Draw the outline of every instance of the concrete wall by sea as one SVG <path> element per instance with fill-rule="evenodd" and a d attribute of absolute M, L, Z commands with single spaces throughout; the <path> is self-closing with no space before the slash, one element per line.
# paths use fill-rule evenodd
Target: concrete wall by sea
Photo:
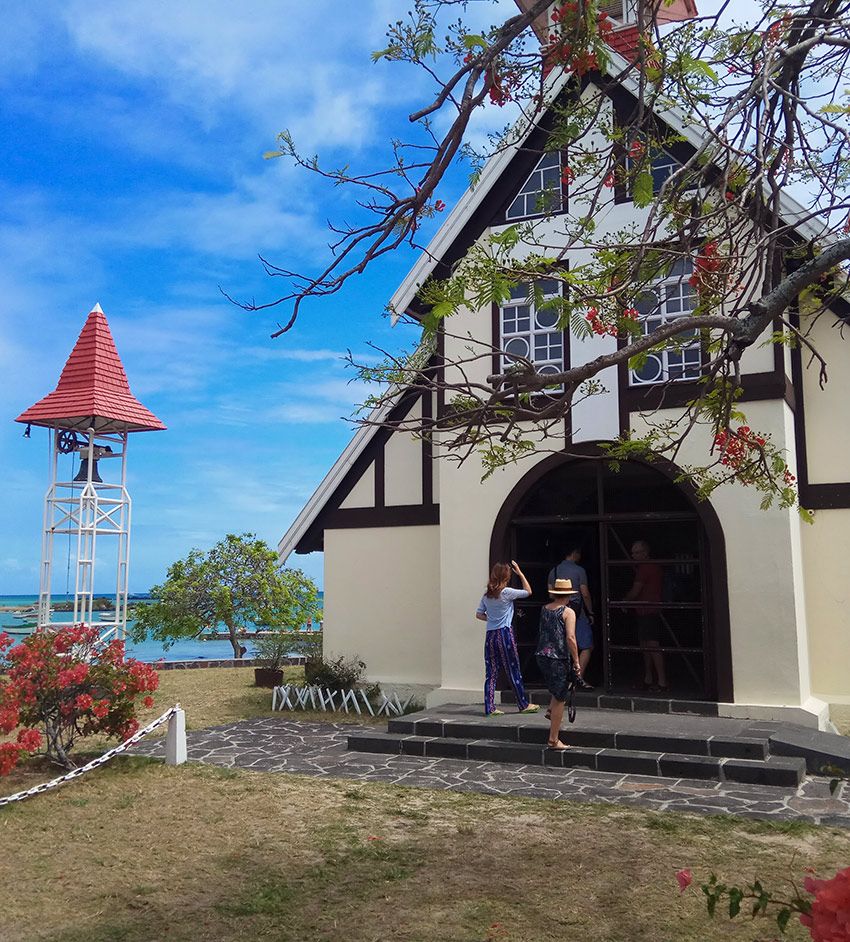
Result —
<path fill-rule="evenodd" d="M 325 653 L 360 657 L 367 664 L 366 675 L 371 682 L 435 686 L 440 683 L 440 584 L 439 526 L 415 526 L 325 530 L 324 639 Z"/>

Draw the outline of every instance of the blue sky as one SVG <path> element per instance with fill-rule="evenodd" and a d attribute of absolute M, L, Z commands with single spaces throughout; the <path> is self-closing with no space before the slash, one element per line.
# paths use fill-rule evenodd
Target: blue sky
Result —
<path fill-rule="evenodd" d="M 168 563 L 231 532 L 253 531 L 274 546 L 350 438 L 353 427 L 345 419 L 365 394 L 340 359 L 347 349 L 366 357 L 368 340 L 390 349 L 409 348 L 416 339 L 410 328 L 391 328 L 382 311 L 413 259 L 409 251 L 386 258 L 335 296 L 308 305 L 293 333 L 272 342 L 275 312 L 247 314 L 224 300 L 218 286 L 238 297 L 268 300 L 277 286 L 263 273 L 256 255 L 309 272 L 326 257 L 327 222 L 355 219 L 350 199 L 283 161 L 262 160 L 286 127 L 305 154 L 319 153 L 328 165 L 370 169 L 386 164 L 390 138 L 410 135 L 407 115 L 434 92 L 410 67 L 370 62 L 371 51 L 384 47 L 386 23 L 405 15 L 408 0 L 312 0 L 253 0 L 243 11 L 227 0 L 115 0 L 105 5 L 73 0 L 39 0 L 39 4 L 4 4 L 0 76 L 0 404 L 4 491 L 0 507 L 0 594 L 36 592 L 42 505 L 47 476 L 47 432 L 37 429 L 27 441 L 13 418 L 52 389 L 88 312 L 99 301 L 109 320 L 134 393 L 168 425 L 168 432 L 138 434 L 131 439 L 129 487 L 135 504 L 130 588 L 140 592 L 163 578 Z M 488 22 L 516 11 L 513 0 L 478 0 L 466 21 Z M 508 108 L 479 110 L 473 131 L 479 136 L 503 126 Z M 452 206 L 464 189 L 467 167 L 443 183 L 437 196 Z M 321 555 L 292 559 L 321 582 Z"/>
<path fill-rule="evenodd" d="M 254 531 L 274 545 L 342 449 L 353 431 L 344 419 L 363 395 L 340 359 L 347 348 L 365 355 L 367 340 L 392 348 L 407 347 L 416 339 L 409 330 L 391 329 L 382 309 L 413 259 L 403 253 L 385 261 L 333 298 L 309 305 L 293 333 L 272 342 L 275 313 L 246 314 L 223 299 L 218 286 L 239 297 L 269 298 L 275 289 L 257 262 L 257 253 L 308 271 L 325 256 L 326 220 L 347 212 L 340 194 L 281 161 L 263 161 L 279 130 L 288 127 L 306 153 L 318 152 L 336 167 L 347 161 L 373 168 L 387 152 L 387 140 L 405 133 L 406 115 L 427 93 L 426 86 L 399 66 L 370 63 L 370 51 L 382 47 L 386 22 L 401 15 L 407 5 L 389 0 L 252 2 L 241 15 L 230 2 L 123 0 L 107 4 L 42 0 L 37 4 L 5 5 L 0 70 L 0 103 L 4 132 L 0 145 L 0 389 L 4 495 L 0 510 L 0 594 L 36 592 L 43 492 L 47 481 L 47 431 L 36 429 L 27 441 L 13 417 L 51 390 L 92 305 L 102 303 L 135 394 L 167 424 L 168 432 L 138 434 L 131 439 L 129 487 L 135 504 L 130 588 L 141 592 L 163 577 L 168 564 L 195 546 L 205 548 L 227 532 Z M 293 558 L 321 581 L 321 556 Z M 461 175 L 438 195 L 450 203 L 461 193 Z"/>

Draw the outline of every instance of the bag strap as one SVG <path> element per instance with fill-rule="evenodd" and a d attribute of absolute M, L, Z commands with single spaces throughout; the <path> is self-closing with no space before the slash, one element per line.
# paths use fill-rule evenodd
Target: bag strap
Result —
<path fill-rule="evenodd" d="M 574 723 L 576 718 L 576 709 L 574 700 L 575 692 L 575 684 L 570 684 L 569 689 L 569 695 L 567 709 L 567 714 L 569 723 Z"/>

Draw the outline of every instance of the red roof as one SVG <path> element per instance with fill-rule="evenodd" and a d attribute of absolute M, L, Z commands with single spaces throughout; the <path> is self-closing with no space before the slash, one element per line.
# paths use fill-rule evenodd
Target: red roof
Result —
<path fill-rule="evenodd" d="M 165 425 L 132 395 L 124 368 L 116 348 L 106 317 L 98 304 L 90 313 L 60 376 L 56 389 L 21 414 L 15 421 L 41 426 L 85 430 L 91 427 L 102 433 L 130 431 L 165 430 Z"/>

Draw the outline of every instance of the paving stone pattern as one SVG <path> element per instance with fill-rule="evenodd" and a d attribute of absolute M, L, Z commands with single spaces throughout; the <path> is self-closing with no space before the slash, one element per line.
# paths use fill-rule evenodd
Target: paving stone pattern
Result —
<path fill-rule="evenodd" d="M 681 811 L 713 815 L 729 813 L 744 817 L 773 820 L 798 820 L 850 829 L 850 783 L 845 782 L 830 796 L 828 779 L 810 776 L 796 789 L 615 773 L 442 758 L 350 752 L 346 749 L 349 734 L 373 732 L 375 728 L 352 724 L 308 722 L 277 715 L 187 733 L 189 760 L 229 767 L 270 772 L 285 772 L 456 791 L 638 806 L 663 811 Z M 144 742 L 134 750 L 138 755 L 163 756 L 163 741 Z"/>

